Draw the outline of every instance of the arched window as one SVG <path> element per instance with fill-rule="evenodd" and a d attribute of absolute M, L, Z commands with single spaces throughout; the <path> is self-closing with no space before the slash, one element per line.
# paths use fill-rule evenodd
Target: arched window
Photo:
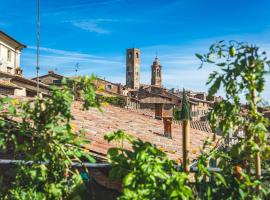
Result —
<path fill-rule="evenodd" d="M 157 77 L 160 77 L 160 69 L 157 69 Z"/>
<path fill-rule="evenodd" d="M 129 58 L 132 58 L 132 52 L 129 52 Z"/>
<path fill-rule="evenodd" d="M 139 54 L 140 53 L 136 52 L 136 58 L 139 58 Z"/>

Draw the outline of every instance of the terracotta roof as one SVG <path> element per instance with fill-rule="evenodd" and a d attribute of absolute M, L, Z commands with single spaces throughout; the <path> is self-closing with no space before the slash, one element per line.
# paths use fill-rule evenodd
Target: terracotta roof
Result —
<path fill-rule="evenodd" d="M 148 97 L 143 99 L 142 100 L 141 98 L 140 103 L 149 104 L 172 104 L 174 103 L 170 101 L 160 97 Z"/>
<path fill-rule="evenodd" d="M 144 141 L 150 142 L 154 144 L 159 148 L 166 152 L 170 158 L 176 160 L 182 157 L 182 133 L 181 125 L 173 123 L 172 126 L 172 139 L 164 137 L 164 129 L 162 121 L 136 112 L 132 112 L 123 108 L 121 108 L 110 106 L 103 107 L 103 113 L 93 108 L 87 111 L 80 110 L 81 106 L 81 102 L 74 102 L 72 110 L 75 120 L 72 122 L 77 130 L 84 129 L 87 138 L 91 141 L 90 150 L 100 155 L 105 155 L 110 147 L 116 146 L 120 145 L 116 143 L 108 144 L 104 139 L 104 135 L 109 132 L 113 131 L 122 130 Z M 191 128 L 191 159 L 195 159 L 198 155 L 205 139 L 213 135 L 207 132 Z M 131 148 L 125 142 L 124 147 Z"/>
<path fill-rule="evenodd" d="M 190 127 L 194 129 L 199 130 L 204 132 L 213 133 L 212 130 L 208 121 L 191 121 L 190 123 Z M 181 127 L 181 122 L 179 121 L 174 121 L 174 123 L 179 124 Z"/>
<path fill-rule="evenodd" d="M 35 86 L 37 85 L 37 82 L 33 80 L 29 79 L 25 77 L 20 76 L 12 74 L 11 74 L 4 72 L 1 71 L 0 74 L 0 76 L 11 78 L 11 80 L 16 80 L 22 82 L 24 82 L 30 85 Z M 49 90 L 50 88 L 50 86 L 40 82 L 39 85 L 41 87 Z"/>
<path fill-rule="evenodd" d="M 59 78 L 65 78 L 65 76 L 52 72 L 53 73 L 49 73 L 38 77 L 41 78 L 48 77 L 49 76 Z M 30 80 L 37 80 L 37 77 L 35 77 Z"/>
<path fill-rule="evenodd" d="M 19 42 L 12 37 L 7 34 L 4 32 L 0 30 L 0 34 L 13 41 L 17 44 L 18 44 L 18 45 L 22 50 L 22 48 L 26 48 L 26 45 L 23 44 Z"/>
<path fill-rule="evenodd" d="M 0 87 L 10 88 L 14 89 L 19 88 L 18 86 L 14 84 L 9 81 L 5 80 L 0 80 Z"/>

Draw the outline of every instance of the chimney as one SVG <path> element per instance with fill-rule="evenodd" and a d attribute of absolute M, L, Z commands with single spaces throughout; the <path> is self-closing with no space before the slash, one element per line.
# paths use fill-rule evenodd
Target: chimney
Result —
<path fill-rule="evenodd" d="M 49 72 L 48 70 L 48 74 L 54 74 L 54 71 L 50 70 Z"/>
<path fill-rule="evenodd" d="M 155 119 L 160 119 L 161 120 L 163 116 L 163 104 L 155 104 Z"/>
<path fill-rule="evenodd" d="M 164 129 L 164 136 L 168 138 L 172 139 L 172 117 L 163 117 Z"/>

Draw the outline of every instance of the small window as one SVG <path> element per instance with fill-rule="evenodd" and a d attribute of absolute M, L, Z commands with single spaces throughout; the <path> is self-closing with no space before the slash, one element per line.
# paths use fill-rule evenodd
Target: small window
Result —
<path fill-rule="evenodd" d="M 12 68 L 11 67 L 7 67 L 7 73 L 11 73 Z"/>
<path fill-rule="evenodd" d="M 7 61 L 9 61 L 10 63 L 11 59 L 11 50 L 8 50 L 7 53 Z"/>
<path fill-rule="evenodd" d="M 57 84 L 55 85 L 60 84 L 61 84 L 61 80 L 53 80 L 53 84 Z"/>
<path fill-rule="evenodd" d="M 132 57 L 132 52 L 129 52 L 128 54 L 128 58 L 131 59 Z"/>
<path fill-rule="evenodd" d="M 112 89 L 112 85 L 108 84 L 106 85 L 106 89 L 111 90 Z"/>
<path fill-rule="evenodd" d="M 136 52 L 136 58 L 139 58 L 139 54 L 140 53 Z"/>

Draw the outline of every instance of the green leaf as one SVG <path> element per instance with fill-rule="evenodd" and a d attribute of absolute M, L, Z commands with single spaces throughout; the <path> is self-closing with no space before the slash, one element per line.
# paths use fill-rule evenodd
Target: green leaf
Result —
<path fill-rule="evenodd" d="M 198 59 L 202 60 L 203 58 L 203 56 L 197 53 L 195 55 Z"/>

